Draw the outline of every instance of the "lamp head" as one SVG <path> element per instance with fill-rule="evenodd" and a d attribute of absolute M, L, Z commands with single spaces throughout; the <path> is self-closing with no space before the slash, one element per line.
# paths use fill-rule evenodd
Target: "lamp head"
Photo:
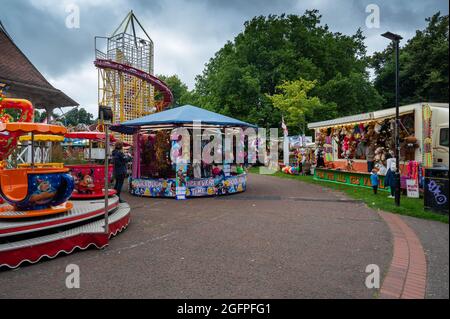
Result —
<path fill-rule="evenodd" d="M 382 36 L 390 40 L 398 42 L 404 38 L 400 36 L 400 35 L 392 33 L 393 32 L 387 32 L 383 34 L 382 35 Z"/>

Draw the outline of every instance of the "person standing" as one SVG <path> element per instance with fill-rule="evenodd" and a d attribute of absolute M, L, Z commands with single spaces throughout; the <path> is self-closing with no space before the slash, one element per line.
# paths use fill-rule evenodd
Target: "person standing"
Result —
<path fill-rule="evenodd" d="M 123 142 L 118 140 L 115 144 L 115 147 L 112 153 L 113 163 L 113 175 L 115 180 L 115 184 L 114 188 L 116 191 L 119 198 L 120 204 L 125 202 L 121 197 L 121 192 L 123 185 L 125 179 L 127 175 L 127 163 L 131 161 L 131 157 L 123 152 Z"/>
<path fill-rule="evenodd" d="M 376 168 L 375 170 L 374 168 L 371 173 L 371 174 L 370 178 L 374 194 L 377 195 L 379 184 L 379 179 Z"/>
<path fill-rule="evenodd" d="M 374 163 L 375 157 L 375 147 L 371 142 L 366 148 L 365 156 L 367 161 L 368 169 L 369 174 L 375 167 L 375 161 Z"/>
<path fill-rule="evenodd" d="M 388 155 L 387 156 L 387 163 L 386 165 L 387 171 L 385 179 L 385 187 L 389 186 L 390 187 L 391 195 L 388 197 L 392 199 L 395 198 L 396 185 L 395 174 L 397 167 L 396 159 L 393 156 L 393 151 L 390 151 Z"/>

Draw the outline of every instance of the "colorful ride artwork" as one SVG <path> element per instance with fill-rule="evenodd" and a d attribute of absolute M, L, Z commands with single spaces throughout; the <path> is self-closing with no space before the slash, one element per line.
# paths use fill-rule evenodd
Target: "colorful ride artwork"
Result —
<path fill-rule="evenodd" d="M 316 168 L 314 172 L 314 179 L 317 180 L 335 183 L 341 184 L 345 184 L 351 186 L 356 186 L 368 188 L 372 188 L 372 186 L 370 178 L 370 174 L 366 173 L 356 172 L 355 171 L 351 172 L 342 170 L 336 170 L 321 168 Z M 379 175 L 379 190 L 384 191 L 390 190 L 384 186 L 384 180 L 385 176 Z"/>
<path fill-rule="evenodd" d="M 0 209 L 0 218 L 22 218 L 51 215 L 70 210 L 74 206 L 68 200 L 74 188 L 74 181 L 67 168 L 37 167 L 32 162 L 30 167 L 7 169 L 4 164 L 0 165 L 0 196 L 10 205 L 2 205 Z M 9 99 L 1 95 L 0 110 L 13 109 L 20 111 L 19 122 L 9 122 L 13 118 L 4 114 L 0 123 L 0 160 L 3 164 L 15 147 L 21 135 L 31 134 L 32 143 L 35 134 L 64 135 L 67 129 L 60 126 L 36 123 L 32 123 L 34 109 L 30 101 L 17 99 Z"/>
<path fill-rule="evenodd" d="M 105 181 L 105 166 L 92 163 L 86 164 L 66 165 L 75 181 L 75 188 L 71 198 L 74 199 L 94 199 L 103 198 L 105 195 L 104 187 Z M 91 132 L 70 132 L 65 135 L 66 138 L 73 139 L 78 139 L 89 140 L 89 160 L 91 163 L 91 150 L 93 141 L 98 141 L 103 142 L 106 140 L 105 133 L 99 132 Z M 108 180 L 112 181 L 113 166 L 109 164 L 108 171 Z M 110 189 L 108 191 L 108 196 L 112 196 L 116 194 L 116 190 Z M 114 142 L 115 138 L 110 134 L 110 142 Z"/>
<path fill-rule="evenodd" d="M 227 177 L 223 176 L 207 178 L 195 179 L 186 180 L 184 184 L 186 188 L 185 193 L 186 197 L 203 197 L 234 194 L 244 192 L 246 191 L 247 183 L 247 174 L 242 174 Z M 138 178 L 130 180 L 130 192 L 132 195 L 146 197 L 160 197 L 173 198 L 177 197 L 177 182 L 176 178 L 166 179 L 152 179 Z"/>
<path fill-rule="evenodd" d="M 20 110 L 21 112 L 20 116 L 17 122 L 31 122 L 33 119 L 33 108 L 32 104 L 28 101 L 19 99 L 6 99 L 0 92 L 0 123 L 7 123 L 13 120 L 12 116 L 4 111 L 8 109 L 15 110 Z M 16 132 L 3 131 L 0 135 L 0 159 L 3 160 L 7 158 L 13 151 L 18 142 L 19 136 L 22 135 L 21 132 L 14 131 Z"/>

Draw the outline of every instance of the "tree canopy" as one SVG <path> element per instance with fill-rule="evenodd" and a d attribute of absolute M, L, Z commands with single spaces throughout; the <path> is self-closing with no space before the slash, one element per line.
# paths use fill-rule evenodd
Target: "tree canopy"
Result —
<path fill-rule="evenodd" d="M 278 127 L 281 120 L 281 109 L 275 108 L 269 96 L 280 93 L 284 89 L 280 86 L 286 81 L 295 81 L 299 80 L 314 81 L 315 85 L 309 95 L 318 97 L 323 104 L 329 107 L 335 105 L 335 112 L 314 112 L 309 121 L 326 119 L 336 115 L 343 116 L 356 113 L 369 108 L 375 109 L 380 107 L 383 100 L 370 83 L 367 69 L 369 65 L 362 33 L 359 29 L 351 36 L 331 32 L 327 25 L 321 25 L 321 16 L 317 10 L 311 10 L 302 15 L 260 16 L 246 22 L 244 31 L 218 51 L 207 64 L 204 71 L 196 80 L 197 101 L 202 107 L 266 127 Z"/>
<path fill-rule="evenodd" d="M 449 102 L 449 96 L 449 15 L 443 16 L 439 12 L 427 19 L 428 25 L 424 31 L 418 30 L 415 34 L 400 51 L 400 104 L 406 104 L 425 101 L 442 102 Z M 376 77 L 374 83 L 375 87 L 385 99 L 384 107 L 392 107 L 395 103 L 395 65 L 394 48 L 391 43 L 384 51 L 375 53 L 371 60 L 371 64 L 375 71 Z"/>
<path fill-rule="evenodd" d="M 231 41 L 227 42 L 209 61 L 201 75 L 197 76 L 195 89 L 190 91 L 187 85 L 176 75 L 158 77 L 168 84 L 174 96 L 174 103 L 170 107 L 192 104 L 264 127 L 279 127 L 282 115 L 286 117 L 291 133 L 301 133 L 306 123 L 366 112 L 394 105 L 395 84 L 394 77 L 395 65 L 392 43 L 383 51 L 367 57 L 362 30 L 356 30 L 354 35 L 344 35 L 330 30 L 328 26 L 321 23 L 321 16 L 317 10 L 308 10 L 302 15 L 274 15 L 256 17 L 244 23 L 244 30 Z M 438 13 L 425 20 L 429 23 L 425 30 L 417 31 L 414 37 L 407 42 L 400 52 L 400 74 L 401 104 L 423 101 L 448 102 L 448 76 L 449 18 Z M 93 116 L 80 107 L 66 113 L 66 125 L 92 124 Z M 36 118 L 39 122 L 46 117 L 45 112 L 37 113 Z M 370 80 L 368 71 L 371 67 L 375 73 L 374 81 Z"/>
<path fill-rule="evenodd" d="M 187 104 L 192 104 L 193 100 L 192 93 L 189 89 L 187 85 L 181 81 L 178 75 L 167 76 L 165 75 L 158 75 L 157 77 L 166 83 L 169 87 L 174 97 L 174 103 L 169 107 L 174 107 L 181 106 Z"/>
<path fill-rule="evenodd" d="M 283 114 L 286 114 L 286 123 L 291 129 L 291 131 L 305 133 L 306 135 L 306 125 L 309 118 L 314 118 L 316 113 L 325 111 L 326 108 L 328 112 L 334 113 L 336 108 L 336 104 L 326 105 L 322 104 L 318 97 L 310 97 L 309 94 L 314 88 L 317 82 L 302 79 L 295 81 L 287 81 L 277 87 L 277 90 L 281 91 L 281 94 L 267 95 L 269 99 L 277 109 L 281 110 Z"/>
<path fill-rule="evenodd" d="M 76 126 L 79 124 L 85 124 L 89 125 L 93 124 L 93 116 L 92 114 L 87 112 L 85 109 L 80 107 L 81 108 L 74 108 L 67 112 L 63 117 L 58 119 L 62 122 L 67 126 Z"/>

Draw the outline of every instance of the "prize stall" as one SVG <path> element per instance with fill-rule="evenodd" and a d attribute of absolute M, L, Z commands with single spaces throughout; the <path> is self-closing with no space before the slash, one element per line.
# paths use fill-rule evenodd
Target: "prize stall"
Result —
<path fill-rule="evenodd" d="M 313 138 L 309 136 L 287 136 L 289 142 L 286 146 L 289 150 L 289 165 L 281 164 L 281 171 L 286 174 L 293 175 L 310 175 L 312 171 L 312 165 L 315 160 L 315 152 L 316 144 L 312 142 Z"/>
<path fill-rule="evenodd" d="M 133 172 L 131 177 L 129 190 L 132 195 L 147 197 L 163 197 L 183 199 L 187 197 L 198 197 L 224 195 L 245 192 L 247 185 L 247 175 L 241 163 L 245 160 L 245 152 L 234 153 L 234 162 L 222 162 L 224 156 L 220 156 L 222 161 L 217 165 L 213 163 L 209 164 L 203 161 L 199 163 L 194 162 L 192 152 L 183 152 L 183 149 L 193 150 L 193 140 L 209 133 L 223 135 L 225 129 L 256 128 L 256 126 L 193 106 L 187 105 L 181 107 L 154 114 L 111 127 L 112 130 L 123 134 L 134 134 Z M 189 137 L 184 137 L 173 133 L 176 128 L 182 128 L 189 132 Z M 195 132 L 193 123 L 201 123 L 201 132 Z M 242 136 L 236 140 L 244 146 L 246 139 Z M 202 140 L 202 152 L 209 141 Z M 222 154 L 223 144 L 221 144 L 220 149 L 215 151 Z"/>
<path fill-rule="evenodd" d="M 393 156 L 395 148 L 395 108 L 309 124 L 309 128 L 315 130 L 316 158 L 315 179 L 364 187 L 371 187 L 370 174 L 374 169 L 378 174 L 380 181 L 379 189 L 386 190 L 384 178 L 387 172 L 387 159 Z M 414 197 L 420 196 L 418 190 L 422 183 L 423 168 L 433 167 L 433 145 L 437 144 L 433 126 L 438 124 L 437 119 L 446 114 L 448 122 L 448 105 L 414 104 L 400 107 L 400 160 L 401 188 L 410 190 Z M 447 163 L 448 161 L 448 145 L 447 147 Z"/>

